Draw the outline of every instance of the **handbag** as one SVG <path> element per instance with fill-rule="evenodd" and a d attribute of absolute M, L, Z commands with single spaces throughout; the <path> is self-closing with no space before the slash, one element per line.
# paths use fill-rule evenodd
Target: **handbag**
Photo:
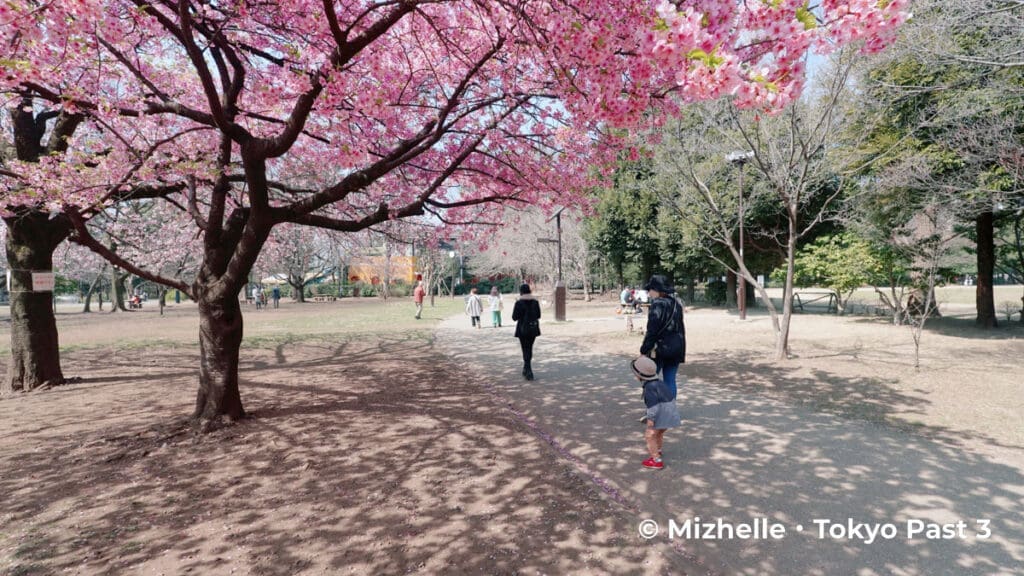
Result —
<path fill-rule="evenodd" d="M 524 335 L 528 337 L 538 337 L 540 334 L 540 329 L 539 320 L 533 319 L 525 321 L 523 328 Z"/>
<path fill-rule="evenodd" d="M 528 305 L 523 319 L 522 330 L 522 335 L 526 337 L 535 338 L 541 335 L 539 319 L 539 304 L 535 304 L 538 312 L 537 317 L 533 317 L 532 308 Z"/>

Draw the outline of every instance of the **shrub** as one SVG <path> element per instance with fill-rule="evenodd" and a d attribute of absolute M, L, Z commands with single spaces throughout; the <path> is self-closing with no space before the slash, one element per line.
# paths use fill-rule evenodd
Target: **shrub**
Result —
<path fill-rule="evenodd" d="M 713 306 L 720 306 L 725 304 L 727 300 L 727 284 L 725 281 L 718 279 L 708 281 L 705 292 L 705 298 L 707 302 Z"/>

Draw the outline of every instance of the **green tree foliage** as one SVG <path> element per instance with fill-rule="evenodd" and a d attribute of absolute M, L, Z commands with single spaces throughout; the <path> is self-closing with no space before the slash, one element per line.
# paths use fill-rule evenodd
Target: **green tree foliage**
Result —
<path fill-rule="evenodd" d="M 1017 206 L 1021 193 L 1020 153 L 1024 122 L 1024 68 L 1005 56 L 1024 52 L 1024 36 L 1012 22 L 1020 22 L 1024 12 L 1024 3 L 1001 3 L 994 0 L 969 0 L 963 5 L 933 0 L 923 0 L 915 5 L 915 19 L 901 31 L 901 41 L 880 57 L 864 61 L 862 101 L 856 130 L 869 135 L 857 163 L 864 163 L 863 193 L 854 204 L 860 221 L 873 229 L 871 235 L 884 238 L 888 232 L 905 225 L 924 210 L 939 206 L 955 215 L 959 227 L 976 243 L 976 269 L 978 273 L 978 323 L 989 328 L 995 324 L 991 274 L 996 256 L 992 244 L 993 228 L 1010 225 L 1009 213 L 1001 212 L 999 206 Z"/>
<path fill-rule="evenodd" d="M 839 314 L 846 310 L 849 298 L 857 288 L 870 284 L 876 286 L 885 275 L 886 267 L 877 251 L 866 241 L 849 232 L 820 237 L 800 250 L 795 260 L 794 284 L 800 288 L 815 287 L 824 287 L 836 293 L 839 303 Z M 778 267 L 771 273 L 772 280 L 780 283 L 784 281 L 786 271 L 784 267 Z"/>
<path fill-rule="evenodd" d="M 81 286 L 78 280 L 59 275 L 55 277 L 54 295 L 65 295 L 78 294 L 81 290 Z"/>
<path fill-rule="evenodd" d="M 652 169 L 649 161 L 642 160 L 629 162 L 624 161 L 616 171 L 610 187 L 600 192 L 600 197 L 595 216 L 588 220 L 585 236 L 592 248 L 606 257 L 613 268 L 616 282 L 620 284 L 645 278 L 662 268 L 659 253 L 659 208 L 658 197 L 653 187 Z M 639 263 L 639 269 L 636 278 L 627 278 L 626 269 L 630 262 Z"/>

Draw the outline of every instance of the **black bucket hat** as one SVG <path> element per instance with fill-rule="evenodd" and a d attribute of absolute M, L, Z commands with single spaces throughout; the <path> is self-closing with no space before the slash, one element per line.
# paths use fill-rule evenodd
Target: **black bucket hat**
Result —
<path fill-rule="evenodd" d="M 644 290 L 654 290 L 665 294 L 674 292 L 674 289 L 666 277 L 662 275 L 653 275 L 643 287 Z"/>

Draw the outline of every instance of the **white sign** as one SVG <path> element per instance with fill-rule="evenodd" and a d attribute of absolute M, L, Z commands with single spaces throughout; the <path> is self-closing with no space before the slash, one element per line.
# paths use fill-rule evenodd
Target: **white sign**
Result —
<path fill-rule="evenodd" d="M 32 292 L 53 292 L 55 285 L 55 274 L 52 272 L 32 272 Z"/>

